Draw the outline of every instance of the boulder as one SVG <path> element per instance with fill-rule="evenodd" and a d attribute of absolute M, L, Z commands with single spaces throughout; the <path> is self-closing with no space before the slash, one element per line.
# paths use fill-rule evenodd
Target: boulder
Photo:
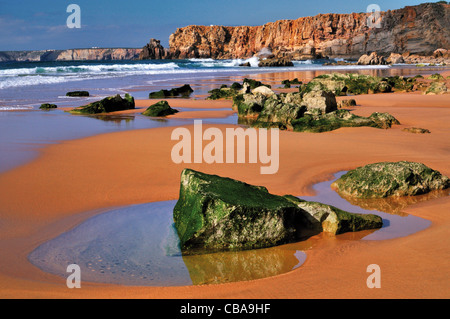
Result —
<path fill-rule="evenodd" d="M 145 112 L 141 113 L 146 116 L 155 117 L 162 117 L 172 115 L 177 113 L 180 111 L 171 108 L 167 101 L 160 101 L 157 103 L 150 106 Z"/>
<path fill-rule="evenodd" d="M 397 53 L 390 53 L 392 54 L 388 57 L 387 62 L 390 64 L 400 64 L 405 63 L 405 61 L 402 55 Z"/>
<path fill-rule="evenodd" d="M 160 40 L 157 40 L 152 38 L 149 42 L 142 50 L 139 56 L 139 60 L 145 60 L 164 59 L 168 59 L 170 58 L 170 54 L 169 50 L 165 48 L 160 44 Z"/>
<path fill-rule="evenodd" d="M 344 109 L 341 109 L 337 111 L 325 114 L 316 115 L 310 114 L 305 114 L 302 118 L 290 121 L 294 131 L 299 132 L 304 132 L 319 133 L 331 131 L 344 127 L 364 127 L 364 126 L 382 129 L 390 128 L 394 124 L 399 124 L 399 122 L 391 115 L 387 113 L 374 113 L 368 117 L 357 116 Z"/>
<path fill-rule="evenodd" d="M 289 59 L 285 58 L 269 58 L 267 59 L 261 60 L 258 65 L 260 67 L 292 67 L 294 66 L 293 62 Z"/>
<path fill-rule="evenodd" d="M 265 86 L 261 86 L 256 88 L 251 91 L 254 94 L 261 94 L 268 98 L 269 97 L 275 95 L 275 92 L 273 91 L 269 88 Z"/>
<path fill-rule="evenodd" d="M 384 57 L 380 56 L 375 52 L 373 52 L 369 55 L 362 55 L 358 61 L 357 65 L 384 65 L 388 64 L 388 63 Z"/>
<path fill-rule="evenodd" d="M 54 104 L 44 103 L 46 104 L 42 104 L 40 107 L 40 109 L 45 110 L 56 109 L 57 107 L 58 106 Z"/>
<path fill-rule="evenodd" d="M 416 134 L 429 134 L 431 133 L 430 130 L 426 129 L 413 127 L 408 127 L 410 128 L 406 128 L 402 129 L 402 131 L 411 133 Z"/>
<path fill-rule="evenodd" d="M 89 92 L 85 91 L 74 91 L 66 93 L 66 96 L 71 97 L 88 97 L 90 96 Z"/>
<path fill-rule="evenodd" d="M 438 95 L 447 93 L 448 89 L 445 82 L 432 82 L 431 84 L 426 91 L 425 94 L 430 95 Z"/>
<path fill-rule="evenodd" d="M 256 94 L 246 93 L 248 94 L 238 95 L 233 98 L 233 109 L 238 110 L 238 117 L 258 117 L 262 110 L 265 102 L 267 98 L 262 94 L 258 93 Z"/>
<path fill-rule="evenodd" d="M 177 88 L 174 88 L 170 90 L 162 90 L 155 92 L 150 93 L 149 96 L 150 99 L 160 99 L 174 97 L 180 97 L 178 96 L 185 97 L 189 97 L 194 91 L 191 87 L 190 85 L 186 84 L 181 87 Z"/>
<path fill-rule="evenodd" d="M 270 97 L 265 101 L 264 106 L 260 114 L 257 119 L 257 123 L 254 125 L 264 126 L 261 122 L 270 123 L 279 123 L 283 125 L 288 125 L 294 120 L 299 118 L 303 116 L 307 109 L 304 105 L 301 105 L 301 98 L 300 93 L 290 93 L 288 94 L 280 94 L 280 96 L 274 95 Z"/>
<path fill-rule="evenodd" d="M 330 92 L 320 90 L 318 91 L 312 91 L 304 95 L 302 101 L 302 105 L 306 107 L 308 112 L 316 114 L 318 113 L 323 114 L 329 113 L 337 110 L 337 103 L 336 98 L 334 94 Z"/>
<path fill-rule="evenodd" d="M 308 216 L 309 221 L 317 231 L 335 235 L 351 232 L 356 232 L 364 230 L 381 228 L 383 224 L 382 218 L 376 215 L 368 214 L 367 215 L 350 213 L 339 209 L 335 207 L 316 202 L 309 202 L 301 200 L 293 196 L 288 195 L 284 197 L 296 203 L 299 208 L 308 213 L 307 218 Z"/>
<path fill-rule="evenodd" d="M 345 108 L 357 106 L 356 100 L 354 99 L 346 99 L 337 102 L 338 106 L 338 108 Z"/>
<path fill-rule="evenodd" d="M 414 196 L 428 193 L 434 190 L 441 190 L 450 187 L 450 179 L 439 172 L 432 169 L 420 163 L 401 161 L 403 162 L 388 162 L 372 164 L 350 171 L 331 185 L 340 194 L 346 197 L 367 198 L 383 198 L 391 196 Z"/>
<path fill-rule="evenodd" d="M 374 215 L 369 217 L 343 212 L 330 206 L 312 203 L 308 205 L 293 196 L 278 196 L 270 194 L 266 188 L 247 184 L 236 180 L 185 169 L 182 173 L 179 199 L 174 209 L 173 215 L 180 242 L 181 251 L 186 255 L 213 251 L 228 250 L 243 250 L 270 247 L 300 240 L 324 231 L 337 234 L 349 231 L 355 231 L 380 228 L 382 224 L 381 218 Z M 373 219 L 372 223 L 368 222 L 362 223 L 363 219 Z"/>
<path fill-rule="evenodd" d="M 88 105 L 73 109 L 70 113 L 75 114 L 92 114 L 107 113 L 125 110 L 131 109 L 135 109 L 135 102 L 133 97 L 128 94 L 125 94 L 125 98 L 123 98 L 119 95 L 108 97 L 100 101 L 95 102 L 88 104 Z"/>

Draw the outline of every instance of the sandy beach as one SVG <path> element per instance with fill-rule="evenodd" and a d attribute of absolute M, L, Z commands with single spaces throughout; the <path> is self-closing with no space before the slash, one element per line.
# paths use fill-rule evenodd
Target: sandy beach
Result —
<path fill-rule="evenodd" d="M 41 244 L 72 228 L 88 218 L 112 208 L 135 204 L 178 199 L 180 172 L 187 167 L 204 172 L 234 178 L 251 184 L 266 186 L 271 193 L 282 195 L 308 196 L 313 194 L 312 187 L 315 183 L 330 179 L 334 173 L 374 162 L 407 160 L 421 162 L 449 176 L 450 143 L 449 139 L 450 95 L 426 96 L 414 92 L 357 96 L 354 114 L 367 116 L 376 111 L 389 112 L 402 123 L 388 130 L 369 128 L 345 128 L 322 134 L 280 132 L 280 168 L 278 173 L 269 177 L 259 174 L 260 164 L 205 164 L 177 165 L 172 162 L 170 154 L 176 142 L 171 140 L 172 128 L 157 128 L 105 134 L 51 145 L 41 149 L 39 157 L 31 162 L 0 175 L 0 255 L 0 298 L 294 298 L 450 298 L 450 280 L 448 274 L 450 256 L 448 232 L 450 225 L 450 198 L 446 197 L 425 202 L 408 207 L 405 212 L 432 221 L 432 226 L 424 231 L 402 238 L 379 241 L 353 240 L 352 235 L 332 237 L 321 235 L 311 238 L 313 249 L 307 251 L 307 260 L 303 266 L 286 274 L 259 280 L 218 285 L 179 287 L 127 287 L 83 282 L 82 289 L 68 290 L 64 279 L 41 271 L 27 260 L 28 254 Z M 170 105 L 175 108 L 196 109 L 178 113 L 175 117 L 186 118 L 225 117 L 232 114 L 230 101 L 176 100 Z M 367 267 L 370 263 L 380 265 L 382 272 L 382 289 L 367 289 Z M 431 134 L 420 135 L 403 132 L 404 127 L 421 127 L 431 130 Z M 149 100 L 138 100 L 138 109 L 124 112 L 140 112 L 151 104 Z M 223 131 L 232 125 L 213 125 Z M 192 131 L 194 126 L 185 126 Z"/>

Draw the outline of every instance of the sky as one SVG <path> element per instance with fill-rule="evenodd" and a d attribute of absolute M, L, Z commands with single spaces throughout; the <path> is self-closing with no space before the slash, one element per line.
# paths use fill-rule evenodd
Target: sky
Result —
<path fill-rule="evenodd" d="M 318 1 L 304 0 L 172 0 L 130 0 L 124 1 L 108 0 L 0 0 L 0 51 L 60 49 L 102 47 L 142 48 L 152 38 L 160 39 L 163 46 L 168 47 L 169 36 L 178 28 L 190 25 L 225 25 L 229 26 L 244 25 L 253 26 L 284 19 L 296 19 L 300 17 L 313 16 L 322 13 L 342 13 L 365 12 L 369 4 L 378 4 L 382 11 L 397 9 L 410 5 L 415 5 L 425 2 L 437 2 L 437 0 L 422 1 L 410 0 L 322 0 Z M 66 22 L 72 12 L 67 13 L 67 7 L 71 4 L 77 4 L 80 8 L 81 28 L 68 28 Z"/>

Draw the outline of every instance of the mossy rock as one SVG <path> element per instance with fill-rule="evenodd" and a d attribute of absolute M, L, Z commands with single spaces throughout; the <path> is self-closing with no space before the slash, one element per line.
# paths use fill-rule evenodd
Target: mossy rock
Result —
<path fill-rule="evenodd" d="M 254 126 L 258 126 L 258 123 L 265 122 L 276 123 L 280 123 L 284 125 L 292 123 L 291 121 L 302 117 L 307 110 L 306 106 L 301 105 L 301 98 L 299 93 L 290 93 L 288 94 L 280 94 L 280 96 L 274 95 L 270 97 L 264 102 L 264 106 L 261 111 Z"/>
<path fill-rule="evenodd" d="M 45 110 L 49 110 L 58 108 L 56 107 L 58 106 L 54 104 L 44 103 L 46 104 L 42 104 L 40 107 L 40 109 Z"/>
<path fill-rule="evenodd" d="M 88 91 L 75 91 L 71 92 L 68 92 L 67 91 L 66 96 L 71 97 L 89 97 L 90 95 Z"/>
<path fill-rule="evenodd" d="M 448 92 L 448 89 L 445 82 L 432 82 L 430 86 L 427 89 L 425 93 L 425 94 L 430 95 L 437 95 L 444 94 Z"/>
<path fill-rule="evenodd" d="M 145 112 L 141 113 L 146 116 L 153 117 L 162 117 L 172 115 L 178 113 L 179 111 L 175 109 L 171 108 L 167 101 L 160 101 L 150 106 Z"/>
<path fill-rule="evenodd" d="M 445 80 L 444 76 L 440 75 L 442 74 L 437 73 L 432 75 L 428 78 L 430 79 L 439 81 L 441 80 Z"/>
<path fill-rule="evenodd" d="M 428 193 L 434 190 L 441 190 L 450 187 L 450 179 L 439 172 L 432 169 L 420 163 L 401 161 L 403 162 L 389 162 L 370 164 L 350 171 L 331 185 L 334 189 L 345 197 L 366 198 L 384 198 L 392 196 L 414 196 Z"/>
<path fill-rule="evenodd" d="M 243 80 L 243 84 L 248 84 L 251 91 L 252 90 L 256 88 L 261 86 L 265 86 L 269 88 L 271 88 L 271 86 L 267 84 L 263 84 L 262 82 L 255 80 L 246 78 Z"/>
<path fill-rule="evenodd" d="M 280 83 L 285 86 L 283 87 L 285 88 L 291 88 L 292 85 L 300 85 L 304 83 L 301 80 L 300 82 L 298 78 L 296 78 L 292 80 L 286 79 L 288 80 L 284 80 Z"/>
<path fill-rule="evenodd" d="M 162 90 L 155 92 L 150 93 L 149 96 L 150 99 L 161 99 L 173 97 L 189 97 L 194 91 L 191 87 L 190 85 L 186 84 L 178 88 L 174 88 L 170 90 Z"/>
<path fill-rule="evenodd" d="M 243 250 L 270 247 L 300 240 L 324 231 L 323 222 L 327 221 L 335 226 L 326 226 L 326 231 L 337 234 L 350 231 L 379 228 L 382 224 L 381 218 L 373 217 L 374 223 L 364 223 L 360 220 L 368 218 L 359 215 L 347 213 L 327 205 L 311 203 L 307 208 L 305 202 L 292 196 L 279 196 L 270 194 L 265 187 L 255 186 L 231 179 L 186 169 L 182 173 L 181 178 L 180 197 L 174 209 L 173 215 L 183 254 L 192 254 L 224 250 Z M 327 218 L 326 214 L 327 210 L 333 211 L 335 218 Z"/>
<path fill-rule="evenodd" d="M 262 110 L 265 102 L 267 98 L 262 94 L 254 94 L 248 93 L 250 94 L 242 94 L 238 95 L 233 98 L 233 109 L 238 110 L 238 117 L 258 117 Z"/>
<path fill-rule="evenodd" d="M 99 101 L 88 104 L 88 105 L 73 109 L 70 113 L 75 114 L 95 114 L 115 112 L 124 110 L 135 109 L 135 102 L 133 97 L 126 93 L 124 99 L 119 95 L 108 97 Z"/>
<path fill-rule="evenodd" d="M 357 106 L 356 100 L 354 99 L 346 99 L 337 102 L 338 106 L 338 108 L 342 108 L 351 107 Z"/>
<path fill-rule="evenodd" d="M 285 198 L 294 202 L 301 209 L 305 211 L 309 214 L 310 222 L 317 231 L 336 235 L 351 232 L 356 232 L 364 230 L 377 229 L 383 226 L 382 218 L 376 215 L 370 214 L 356 214 L 347 212 L 333 206 L 328 205 L 316 202 L 308 202 L 297 198 L 293 196 L 287 195 Z"/>
<path fill-rule="evenodd" d="M 305 116 L 291 122 L 294 131 L 299 132 L 304 132 L 319 133 L 331 131 L 344 127 L 372 127 L 382 129 L 390 128 L 394 124 L 401 124 L 393 116 L 387 113 L 374 113 L 368 117 L 357 116 L 344 109 L 326 114 L 314 115 L 305 114 Z"/>

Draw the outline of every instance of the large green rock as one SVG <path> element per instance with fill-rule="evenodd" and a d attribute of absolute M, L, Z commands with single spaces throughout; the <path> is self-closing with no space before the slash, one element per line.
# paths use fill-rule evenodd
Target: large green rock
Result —
<path fill-rule="evenodd" d="M 70 113 L 75 114 L 94 114 L 107 113 L 131 109 L 135 109 L 135 102 L 133 97 L 126 93 L 124 99 L 119 95 L 108 97 L 100 101 L 97 101 L 81 107 L 73 109 Z"/>
<path fill-rule="evenodd" d="M 289 93 L 287 94 L 273 95 L 264 102 L 264 106 L 259 116 L 258 115 L 256 126 L 260 123 L 280 123 L 284 125 L 292 123 L 290 122 L 303 116 L 307 109 L 306 106 L 300 104 L 302 100 L 299 93 Z"/>
<path fill-rule="evenodd" d="M 450 182 L 449 178 L 434 170 L 420 163 L 401 161 L 403 162 L 385 162 L 372 164 L 350 171 L 332 184 L 333 188 L 344 197 L 369 198 L 383 198 L 391 196 L 411 196 L 425 194 L 433 190 L 441 190 L 450 187 Z"/>
<path fill-rule="evenodd" d="M 172 115 L 178 113 L 179 111 L 172 108 L 170 106 L 167 101 L 160 101 L 150 106 L 145 112 L 141 113 L 146 116 L 153 117 L 162 117 Z"/>
<path fill-rule="evenodd" d="M 330 206 L 316 203 L 309 204 L 292 196 L 278 196 L 270 194 L 266 188 L 251 185 L 238 181 L 213 175 L 206 174 L 187 169 L 182 172 L 181 181 L 180 196 L 173 213 L 176 228 L 179 236 L 181 248 L 184 254 L 193 254 L 202 252 L 226 250 L 242 250 L 269 247 L 296 241 L 316 234 L 322 231 L 338 234 L 348 231 L 356 231 L 382 227 L 381 218 L 346 213 Z"/>

